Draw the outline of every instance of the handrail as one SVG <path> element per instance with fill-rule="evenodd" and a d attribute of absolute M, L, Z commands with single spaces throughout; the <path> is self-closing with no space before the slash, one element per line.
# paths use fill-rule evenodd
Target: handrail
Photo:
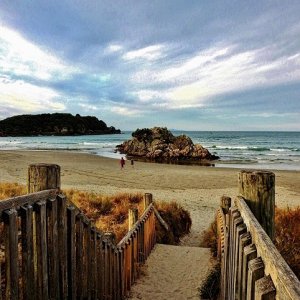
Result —
<path fill-rule="evenodd" d="M 300 299 L 300 282 L 281 255 L 271 240 L 257 220 L 246 203 L 243 197 L 239 196 L 235 202 L 236 206 L 238 207 L 245 224 L 250 232 L 252 237 L 252 242 L 256 245 L 258 254 L 261 256 L 265 265 L 265 272 L 270 274 L 275 287 L 278 293 L 282 294 L 284 290 L 288 294 L 291 299 Z"/>
<path fill-rule="evenodd" d="M 131 286 L 139 274 L 139 266 L 144 263 L 151 252 L 156 242 L 155 223 L 156 218 L 154 204 L 150 203 L 134 226 L 117 245 L 111 239 L 106 239 L 102 231 L 95 228 L 91 222 L 81 210 L 56 189 L 52 189 L 7 199 L 0 202 L 0 300 L 4 297 L 17 299 L 23 295 L 25 299 L 58 299 L 75 298 L 106 299 L 123 299 L 127 296 Z M 4 271 L 4 263 L 7 264 Z M 23 282 L 24 286 L 19 283 Z"/>
<path fill-rule="evenodd" d="M 127 233 L 117 245 L 118 248 L 122 248 L 131 237 L 133 233 L 137 230 L 137 228 L 140 224 L 141 223 L 146 219 L 148 214 L 155 208 L 151 202 L 150 204 L 146 210 L 144 212 L 140 218 L 134 225 L 131 230 L 127 232 Z"/>
<path fill-rule="evenodd" d="M 56 189 L 49 189 L 51 190 L 46 190 L 29 194 L 10 198 L 5 200 L 1 200 L 0 203 L 0 213 L 5 210 L 8 209 L 13 208 L 17 208 L 21 206 L 26 204 L 30 205 L 36 202 L 37 201 L 41 201 L 46 200 L 49 198 L 54 197 L 58 194 L 58 190 Z"/>
<path fill-rule="evenodd" d="M 167 231 L 169 231 L 170 230 L 168 225 L 167 224 L 163 219 L 160 214 L 154 206 L 154 210 L 155 216 L 156 216 L 158 220 L 165 229 Z"/>

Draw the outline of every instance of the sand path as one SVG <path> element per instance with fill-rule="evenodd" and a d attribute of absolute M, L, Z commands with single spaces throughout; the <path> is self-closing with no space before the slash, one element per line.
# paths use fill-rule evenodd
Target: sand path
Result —
<path fill-rule="evenodd" d="M 195 247 L 173 246 L 157 244 L 147 261 L 147 267 L 145 271 L 145 275 L 140 277 L 136 283 L 132 287 L 130 299 L 135 300 L 139 299 L 148 300 L 167 300 L 172 299 L 176 300 L 197 299 L 199 300 L 199 295 L 198 288 L 201 282 L 205 277 L 211 265 L 209 257 L 210 259 L 209 249 L 205 248 Z"/>
<path fill-rule="evenodd" d="M 190 212 L 192 220 L 191 233 L 182 240 L 180 247 L 158 245 L 147 261 L 147 274 L 133 289 L 133 299 L 197 299 L 197 290 L 209 267 L 209 250 L 197 247 L 191 248 L 191 246 L 199 246 L 203 232 L 214 218 L 221 196 L 226 195 L 234 199 L 238 192 L 237 185 L 237 177 L 238 169 L 214 168 L 194 166 L 171 165 L 136 162 L 134 168 L 126 163 L 125 169 L 121 171 L 117 160 L 92 155 L 76 153 L 45 151 L 41 152 L 35 151 L 0 151 L 0 181 L 26 183 L 27 177 L 27 168 L 29 164 L 42 162 L 60 164 L 62 171 L 62 188 L 73 188 L 107 194 L 114 194 L 120 192 L 152 192 L 155 201 L 160 200 L 170 201 L 174 200 Z M 300 206 L 300 172 L 294 171 L 275 171 L 276 179 L 276 205 L 282 207 L 291 206 L 289 207 Z"/>

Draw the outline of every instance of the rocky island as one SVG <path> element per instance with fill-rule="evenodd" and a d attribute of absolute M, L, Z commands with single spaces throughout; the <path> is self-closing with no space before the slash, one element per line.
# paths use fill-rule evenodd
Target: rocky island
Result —
<path fill-rule="evenodd" d="M 72 135 L 87 135 L 110 134 L 119 134 L 121 131 L 112 126 L 108 127 L 104 121 L 100 120 L 93 116 L 81 116 L 78 114 L 74 116 L 68 113 L 55 113 L 51 114 L 25 115 L 14 116 L 0 121 L 0 136 L 33 136 L 42 135 L 46 136 L 51 135 L 63 136 Z"/>
<path fill-rule="evenodd" d="M 124 142 L 120 145 L 117 146 L 117 151 L 125 155 L 129 158 L 139 159 L 159 162 L 174 163 L 197 163 L 202 164 L 214 160 L 219 159 L 219 157 L 211 153 L 205 148 L 199 144 L 194 144 L 192 140 L 186 135 L 182 135 L 175 137 L 167 128 L 155 127 L 151 129 L 146 128 L 144 129 L 138 129 L 132 133 L 132 139 Z"/>

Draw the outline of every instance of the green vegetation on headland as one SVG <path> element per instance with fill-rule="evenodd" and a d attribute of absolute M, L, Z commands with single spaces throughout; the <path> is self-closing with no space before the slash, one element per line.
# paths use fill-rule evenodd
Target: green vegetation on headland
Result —
<path fill-rule="evenodd" d="M 0 121 L 0 136 L 28 136 L 45 135 L 45 136 L 52 135 L 63 136 L 72 135 L 85 135 L 108 134 L 119 134 L 121 131 L 112 126 L 108 127 L 104 121 L 100 120 L 93 116 L 80 116 L 78 113 L 76 116 L 66 113 L 55 113 L 51 114 L 23 115 L 14 116 Z"/>

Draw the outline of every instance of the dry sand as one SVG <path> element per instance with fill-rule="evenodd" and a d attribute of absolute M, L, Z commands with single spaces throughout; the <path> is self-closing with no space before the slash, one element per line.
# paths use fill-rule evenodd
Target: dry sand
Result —
<path fill-rule="evenodd" d="M 178 300 L 195 299 L 195 300 L 199 299 L 199 293 L 197 288 L 199 284 L 205 277 L 210 267 L 210 250 L 207 248 L 163 245 L 157 244 L 153 253 L 148 257 L 147 263 L 148 267 L 145 272 L 145 275 L 140 277 L 137 284 L 133 285 L 131 292 L 131 299 L 134 300 L 140 299 L 147 300 L 166 300 L 173 299 Z"/>
<path fill-rule="evenodd" d="M 65 152 L 37 151 L 0 151 L 0 181 L 26 183 L 28 165 L 32 163 L 55 163 L 60 165 L 62 170 L 62 188 L 73 188 L 109 194 L 121 192 L 152 192 L 155 200 L 175 200 L 185 208 L 190 211 L 193 222 L 191 234 L 183 240 L 183 244 L 195 246 L 199 245 L 201 233 L 212 221 L 222 195 L 230 196 L 234 198 L 237 194 L 237 177 L 238 169 L 221 168 L 194 166 L 172 165 L 136 162 L 133 169 L 128 161 L 124 169 L 120 169 L 118 160 L 88 154 Z M 294 171 L 275 171 L 276 179 L 276 204 L 281 207 L 300 205 L 300 172 Z"/>
<path fill-rule="evenodd" d="M 118 160 L 80 153 L 40 151 L 0 151 L 0 181 L 26 183 L 28 165 L 32 163 L 51 163 L 60 164 L 62 171 L 62 188 L 73 188 L 109 194 L 121 192 L 151 192 L 156 200 L 175 200 L 190 212 L 193 223 L 191 233 L 183 239 L 182 245 L 189 246 L 199 246 L 203 230 L 207 228 L 214 217 L 221 196 L 226 195 L 234 198 L 237 194 L 237 177 L 238 169 L 175 165 L 136 162 L 133 169 L 128 161 L 122 171 Z M 300 205 L 300 172 L 294 171 L 275 171 L 276 179 L 276 204 L 280 207 L 292 207 Z M 174 267 L 174 274 L 179 272 L 183 281 L 189 280 L 191 273 L 187 268 L 185 274 L 175 257 L 174 261 L 169 263 Z M 158 280 L 156 289 L 161 294 L 161 298 L 156 295 L 155 299 L 164 299 L 164 291 L 173 289 L 165 286 L 173 283 L 159 284 Z M 197 265 L 200 269 L 206 266 L 206 261 L 209 257 L 207 250 L 202 257 L 203 265 Z M 142 299 L 141 289 L 143 289 L 143 283 L 140 284 L 138 293 L 132 296 Z M 153 261 L 149 269 L 156 270 L 157 266 Z M 180 295 L 190 291 L 180 291 Z M 185 299 L 180 297 L 171 299 Z"/>

